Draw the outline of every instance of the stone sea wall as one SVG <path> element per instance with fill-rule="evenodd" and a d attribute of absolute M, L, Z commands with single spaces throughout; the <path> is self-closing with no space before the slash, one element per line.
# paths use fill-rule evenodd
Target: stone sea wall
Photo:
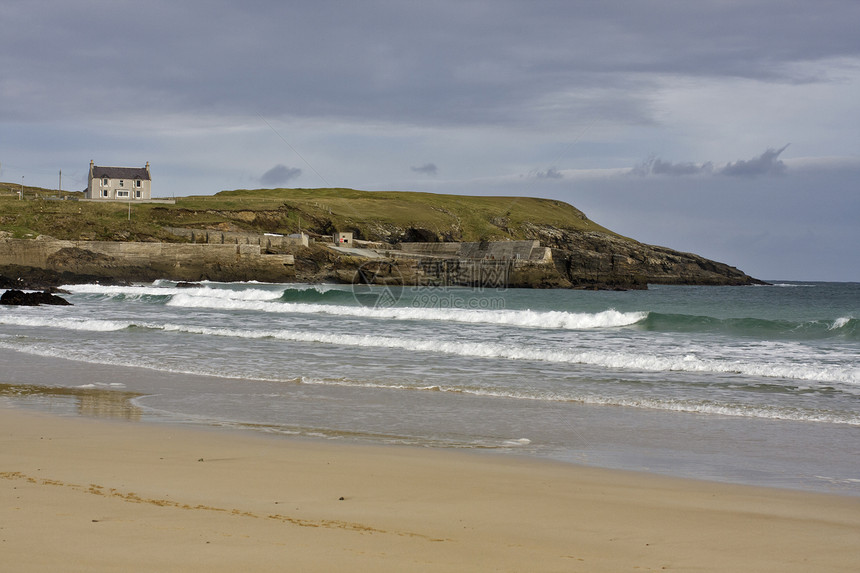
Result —
<path fill-rule="evenodd" d="M 0 266 L 28 267 L 63 273 L 101 277 L 113 280 L 154 280 L 160 278 L 170 278 L 178 280 L 258 280 L 264 281 L 289 280 L 293 275 L 294 257 L 288 254 L 263 254 L 259 245 L 238 244 L 185 244 L 145 242 L 70 241 L 41 237 L 36 239 L 0 239 Z"/>
<path fill-rule="evenodd" d="M 483 260 L 551 262 L 551 250 L 546 247 L 541 247 L 538 240 L 519 240 L 514 241 L 456 242 L 437 242 L 433 243 L 407 242 L 401 243 L 396 246 L 397 250 L 405 254 L 455 259 Z"/>

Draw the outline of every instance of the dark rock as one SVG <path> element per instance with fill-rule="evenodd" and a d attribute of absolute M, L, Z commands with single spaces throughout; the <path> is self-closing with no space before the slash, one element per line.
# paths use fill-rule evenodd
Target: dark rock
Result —
<path fill-rule="evenodd" d="M 2 265 L 0 269 L 0 289 L 17 289 L 38 290 L 51 289 L 64 284 L 86 284 L 90 283 L 113 284 L 128 284 L 128 281 L 111 278 L 110 276 L 79 273 L 66 270 L 61 271 L 18 265 Z"/>
<path fill-rule="evenodd" d="M 4 292 L 0 297 L 0 304 L 5 305 L 34 306 L 43 304 L 52 305 L 71 305 L 71 303 L 47 290 L 39 292 L 26 292 L 16 289 L 12 289 Z"/>
<path fill-rule="evenodd" d="M 200 283 L 192 282 L 188 282 L 182 281 L 184 282 L 179 282 L 176 284 L 176 288 L 196 288 L 204 286 Z"/>
<path fill-rule="evenodd" d="M 437 233 L 428 229 L 413 227 L 411 227 L 406 230 L 403 241 L 408 242 L 438 242 L 439 240 Z"/>

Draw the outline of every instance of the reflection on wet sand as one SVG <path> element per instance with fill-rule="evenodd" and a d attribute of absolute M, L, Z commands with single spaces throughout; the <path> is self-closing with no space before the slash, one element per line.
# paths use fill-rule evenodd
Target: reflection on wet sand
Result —
<path fill-rule="evenodd" d="M 76 413 L 83 416 L 137 421 L 141 419 L 142 411 L 132 403 L 132 399 L 140 396 L 140 394 L 118 390 L 95 388 L 76 388 L 0 383 L 0 397 L 11 399 L 17 405 L 55 412 L 68 410 L 68 413 Z"/>

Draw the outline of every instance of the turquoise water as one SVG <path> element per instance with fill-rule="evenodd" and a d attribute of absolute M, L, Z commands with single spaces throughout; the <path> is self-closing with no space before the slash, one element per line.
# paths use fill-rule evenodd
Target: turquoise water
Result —
<path fill-rule="evenodd" d="M 196 288 L 177 288 L 175 282 L 161 281 L 132 287 L 69 286 L 71 307 L 0 307 L 0 382 L 114 389 L 139 394 L 133 404 L 151 417 L 249 428 L 274 433 L 438 447 L 469 448 L 548 457 L 566 461 L 703 478 L 860 494 L 860 285 L 840 283 L 785 283 L 753 287 L 706 287 L 652 286 L 648 291 L 594 292 L 556 290 L 356 287 L 341 285 L 204 284 Z"/>

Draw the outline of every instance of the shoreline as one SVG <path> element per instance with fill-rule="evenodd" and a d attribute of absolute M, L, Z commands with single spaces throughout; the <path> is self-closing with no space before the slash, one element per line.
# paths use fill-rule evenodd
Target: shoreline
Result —
<path fill-rule="evenodd" d="M 74 571 L 152 570 L 179 571 L 277 570 L 472 571 L 616 571 L 628 568 L 760 571 L 854 570 L 860 561 L 860 498 L 710 482 L 580 466 L 545 460 L 418 448 L 322 442 L 212 428 L 136 423 L 54 415 L 0 406 L 0 493 L 8 518 L 0 530 L 0 542 L 7 565 L 17 571 L 67 570 Z"/>
<path fill-rule="evenodd" d="M 0 379 L 0 400 L 8 400 L 13 406 L 44 413 L 110 420 L 135 420 L 148 423 L 219 429 L 292 439 L 386 447 L 412 447 L 468 452 L 566 464 L 579 467 L 638 472 L 673 478 L 805 492 L 829 494 L 860 498 L 853 472 L 805 461 L 805 466 L 790 466 L 777 473 L 777 468 L 753 462 L 750 452 L 731 451 L 729 458 L 716 456 L 712 451 L 704 456 L 686 439 L 659 446 L 673 448 L 671 457 L 656 455 L 647 458 L 661 427 L 671 423 L 673 433 L 697 432 L 699 438 L 718 432 L 731 442 L 752 431 L 762 443 L 778 448 L 767 428 L 791 424 L 808 436 L 817 426 L 802 427 L 799 422 L 762 420 L 751 431 L 747 418 L 727 418 L 714 427 L 707 425 L 715 420 L 688 414 L 677 414 L 627 408 L 611 408 L 608 412 L 601 406 L 581 405 L 576 413 L 577 427 L 573 435 L 580 445 L 576 448 L 561 449 L 545 443 L 546 436 L 518 432 L 495 435 L 495 440 L 480 442 L 416 439 L 414 435 L 382 434 L 371 429 L 338 429 L 336 425 L 316 424 L 311 417 L 290 425 L 160 409 L 140 404 L 138 400 L 160 395 L 168 387 L 177 389 L 196 379 L 195 387 L 202 388 L 209 382 L 223 383 L 231 381 L 201 374 L 163 372 L 157 377 L 146 367 L 83 362 L 61 357 L 32 354 L 9 348 L 0 350 L 0 370 L 7 369 L 9 382 Z M 351 403 L 359 397 L 349 389 L 335 388 L 335 395 L 326 386 L 322 395 Z M 538 440 L 538 446 L 520 443 L 517 438 L 523 434 Z M 813 433 L 804 445 L 820 443 L 826 438 Z M 637 435 L 625 435 L 630 427 L 644 428 Z M 63 385 L 45 385 L 42 380 L 64 380 Z M 504 411 L 494 413 L 497 422 L 504 419 Z M 263 392 L 285 390 L 276 384 Z M 666 419 L 652 426 L 655 415 Z M 242 391 L 238 388 L 223 388 L 227 392 Z M 792 447 L 802 444 L 793 438 Z"/>

